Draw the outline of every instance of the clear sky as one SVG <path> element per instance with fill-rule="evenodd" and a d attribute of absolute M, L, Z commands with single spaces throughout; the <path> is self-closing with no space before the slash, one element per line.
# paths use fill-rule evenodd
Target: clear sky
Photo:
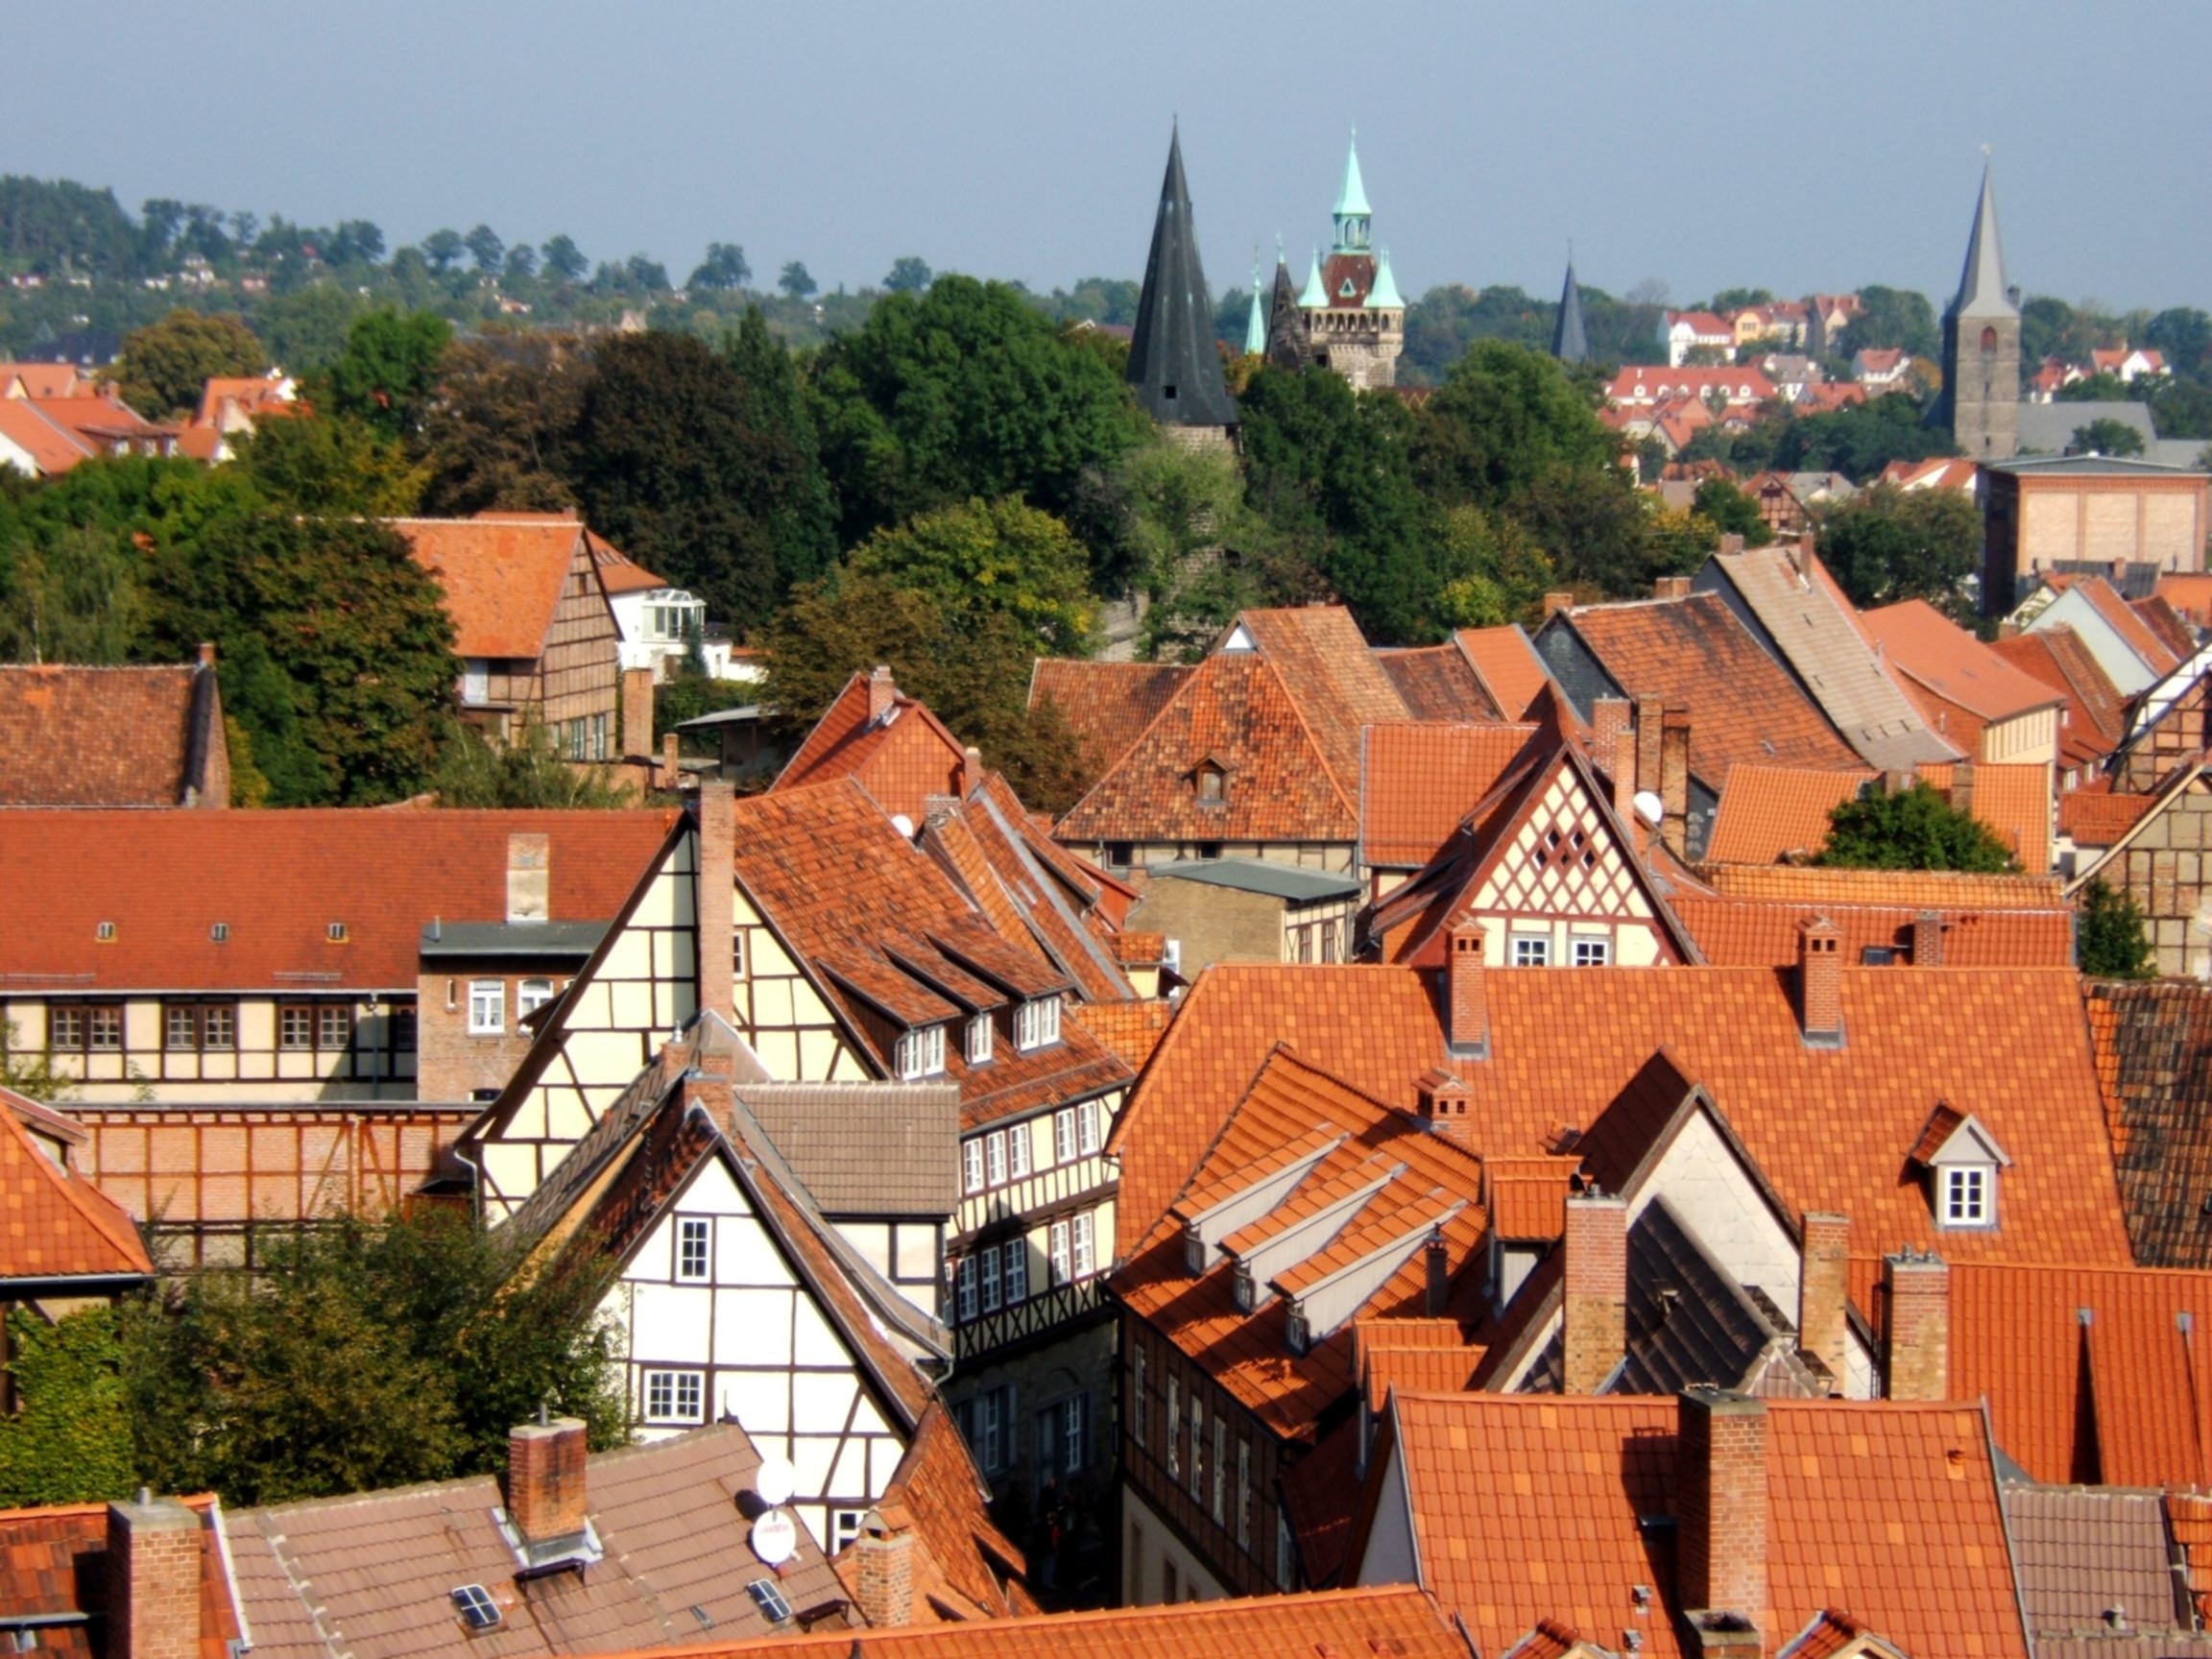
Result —
<path fill-rule="evenodd" d="M 239 0 L 196 7 L 125 2 L 26 8 L 10 18 L 11 92 L 0 104 L 0 169 L 111 185 L 128 207 L 160 195 L 314 222 L 373 218 L 392 245 L 484 221 L 511 242 L 568 231 L 593 259 L 647 252 L 682 281 L 709 239 L 741 243 L 760 283 L 796 257 L 827 287 L 876 281 L 899 254 L 1046 289 L 1090 275 L 1141 276 L 1171 117 L 1179 115 L 1208 276 L 1219 290 L 1281 232 L 1297 267 L 1327 231 L 1348 128 L 1356 124 L 1376 226 L 1408 295 L 1448 280 L 1554 293 L 1571 238 L 1583 279 L 1618 293 L 1655 277 L 1681 302 L 1737 283 L 1792 295 L 1883 281 L 1943 294 L 1956 285 L 1984 142 L 1994 149 L 2009 275 L 2031 291 L 2128 305 L 2212 304 L 2212 215 L 2204 211 L 2212 110 L 2200 86 L 2212 37 L 2207 0 L 2097 7 L 2048 0 L 1633 5 L 1598 0 L 1222 4 L 1185 1 L 722 4 L 561 0 Z"/>

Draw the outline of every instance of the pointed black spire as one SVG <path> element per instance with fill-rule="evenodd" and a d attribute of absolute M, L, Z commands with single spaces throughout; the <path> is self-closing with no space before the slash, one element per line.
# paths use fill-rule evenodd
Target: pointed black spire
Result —
<path fill-rule="evenodd" d="M 1560 301 L 1551 353 L 1561 362 L 1573 364 L 1586 363 L 1590 358 L 1580 291 L 1570 256 Z"/>
<path fill-rule="evenodd" d="M 1212 324 L 1212 299 L 1202 272 L 1177 132 L 1172 141 L 1134 331 L 1126 377 L 1143 408 L 1164 424 L 1225 427 L 1238 423 L 1236 407 L 1225 388 Z"/>
<path fill-rule="evenodd" d="M 1273 367 L 1293 371 L 1307 367 L 1310 360 L 1308 334 L 1297 287 L 1292 280 L 1288 267 L 1280 254 L 1271 300 L 1264 360 Z"/>

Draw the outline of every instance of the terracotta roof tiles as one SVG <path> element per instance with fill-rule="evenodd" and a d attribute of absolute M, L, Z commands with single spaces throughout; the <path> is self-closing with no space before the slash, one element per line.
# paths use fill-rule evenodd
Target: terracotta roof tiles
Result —
<path fill-rule="evenodd" d="M 9 740 L 0 746 L 0 806 L 174 806 L 192 804 L 191 793 L 208 786 L 209 744 L 224 742 L 211 665 L 109 667 L 0 664 L 0 724 Z M 204 805 L 228 807 L 227 798 Z"/>
<path fill-rule="evenodd" d="M 1815 854 L 1826 843 L 1834 808 L 1856 796 L 1876 774 L 1863 768 L 1811 770 L 1746 763 L 1729 766 L 1719 790 L 1719 803 L 1704 854 L 1709 864 L 1768 865 L 1788 856 Z"/>
<path fill-rule="evenodd" d="M 102 1621 L 108 1610 L 108 1503 L 84 1503 L 0 1511 L 0 1619 L 53 1617 L 56 1622 L 36 1626 L 36 1651 L 68 1659 L 94 1659 L 115 1648 L 91 1637 L 102 1624 L 77 1622 L 72 1616 L 85 1614 Z M 199 1659 L 230 1659 L 243 1634 L 224 1561 L 218 1499 L 203 1495 L 179 1500 L 202 1519 Z M 265 1639 L 259 1623 L 254 1624 L 257 1649 Z"/>
<path fill-rule="evenodd" d="M 1417 868 L 1426 864 L 1448 843 L 1463 819 L 1483 800 L 1539 732 L 1533 725 L 1409 723 L 1373 725 L 1366 730 L 1359 778 L 1361 860 L 1368 866 Z"/>
<path fill-rule="evenodd" d="M 857 670 L 790 757 L 771 787 L 773 791 L 801 788 L 850 776 L 863 784 L 886 813 L 904 817 L 916 830 L 923 824 L 930 798 L 961 795 L 965 746 L 926 705 Z M 879 689 L 882 693 L 883 712 L 872 713 Z"/>
<path fill-rule="evenodd" d="M 49 1156 L 33 1137 L 31 1122 L 54 1132 L 39 1119 L 50 1114 L 11 1091 L 0 1087 L 0 1293 L 14 1280 L 151 1278 L 154 1269 L 143 1241 L 130 1215 L 78 1168 L 72 1156 Z"/>
<path fill-rule="evenodd" d="M 2048 707 L 2060 700 L 2051 686 L 2018 669 L 1925 601 L 1914 598 L 1860 613 L 1861 626 L 1883 647 L 1890 663 L 1936 697 L 1966 709 L 1985 721 L 2002 721 Z"/>
<path fill-rule="evenodd" d="M 2077 790 L 2061 793 L 2057 805 L 2059 833 L 2071 839 L 2078 848 L 2103 848 L 2112 846 L 2140 821 L 2158 800 L 2156 795 L 2117 793 L 2107 790 Z"/>
<path fill-rule="evenodd" d="M 2212 1190 L 2212 988 L 2184 981 L 2145 983 L 2095 982 L 2084 990 L 2089 1024 L 2125 1217 L 2137 1262 L 2172 1267 L 2212 1268 L 2212 1214 L 2204 1206 Z"/>
<path fill-rule="evenodd" d="M 2101 575 L 2078 579 L 2072 586 L 2156 676 L 2164 676 L 2179 664 L 2180 658 L 2129 606 L 2125 597 Z"/>
<path fill-rule="evenodd" d="M 1088 763 L 1100 776 L 1116 764 L 1194 670 L 1185 664 L 1039 659 L 1033 667 L 1028 703 L 1032 709 L 1048 700 L 1058 705 L 1083 750 Z"/>
<path fill-rule="evenodd" d="M 579 521 L 563 517 L 489 514 L 472 518 L 401 518 L 389 525 L 407 541 L 412 556 L 439 581 L 455 633 L 454 653 L 466 659 L 535 660 L 544 652 L 559 602 L 586 531 Z"/>
<path fill-rule="evenodd" d="M 1527 636 L 1517 623 L 1487 628 L 1459 630 L 1453 639 L 1472 664 L 1485 691 L 1498 708 L 1502 719 L 1522 720 L 1551 679 Z"/>
<path fill-rule="evenodd" d="M 1420 721 L 1493 721 L 1504 718 L 1503 710 L 1483 685 L 1466 653 L 1455 642 L 1431 647 L 1378 649 L 1374 655 L 1399 693 L 1410 716 Z"/>
<path fill-rule="evenodd" d="M 2191 626 L 2163 592 L 2154 592 L 2151 596 L 2130 601 L 2129 608 L 2152 633 L 2175 655 L 2177 663 L 2188 660 L 2198 650 L 2198 643 Z"/>
<path fill-rule="evenodd" d="M 1173 1017 L 1174 1005 L 1163 998 L 1094 1003 L 1077 1003 L 1070 1007 L 1068 1016 L 1083 1025 L 1134 1072 L 1142 1072 Z"/>
<path fill-rule="evenodd" d="M 2052 767 L 2046 762 L 1976 764 L 1972 771 L 1971 813 L 2002 841 L 2025 872 L 2039 873 L 2050 870 L 2054 787 Z M 1916 772 L 1919 779 L 1949 798 L 1957 776 L 1957 767 L 1939 763 L 1921 766 Z"/>
<path fill-rule="evenodd" d="M 2097 754 L 2106 753 L 2126 735 L 2127 720 L 2126 700 L 2071 627 L 2056 625 L 1994 641 L 1989 648 L 2018 669 L 2068 694 L 2069 729 L 2062 736 L 2069 742 L 2083 744 L 2099 743 Z"/>

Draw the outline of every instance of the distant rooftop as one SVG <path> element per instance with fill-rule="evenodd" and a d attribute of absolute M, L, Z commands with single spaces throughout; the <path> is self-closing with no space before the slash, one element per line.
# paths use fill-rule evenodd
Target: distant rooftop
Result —
<path fill-rule="evenodd" d="M 587 958 L 596 948 L 611 924 L 599 921 L 550 921 L 531 923 L 449 923 L 435 921 L 421 929 L 420 950 L 424 957 L 517 956 Z"/>
<path fill-rule="evenodd" d="M 1155 867 L 1151 872 L 1153 879 L 1185 879 L 1279 898 L 1297 904 L 1358 896 L 1362 885 L 1354 878 L 1263 860 L 1224 858 L 1193 861 L 1186 860 Z"/>

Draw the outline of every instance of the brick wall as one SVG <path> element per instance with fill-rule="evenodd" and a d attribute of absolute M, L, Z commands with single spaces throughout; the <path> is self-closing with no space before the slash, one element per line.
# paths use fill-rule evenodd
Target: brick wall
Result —
<path fill-rule="evenodd" d="M 416 1096 L 426 1101 L 458 1102 L 470 1100 L 478 1090 L 502 1090 L 528 1052 L 533 1039 L 521 1021 L 520 992 L 526 980 L 544 980 L 556 994 L 566 984 L 569 975 L 514 972 L 510 964 L 442 960 L 438 972 L 419 978 Z M 502 997 L 502 1030 L 496 1034 L 472 1033 L 469 1028 L 471 987 L 477 981 L 499 983 Z"/>

